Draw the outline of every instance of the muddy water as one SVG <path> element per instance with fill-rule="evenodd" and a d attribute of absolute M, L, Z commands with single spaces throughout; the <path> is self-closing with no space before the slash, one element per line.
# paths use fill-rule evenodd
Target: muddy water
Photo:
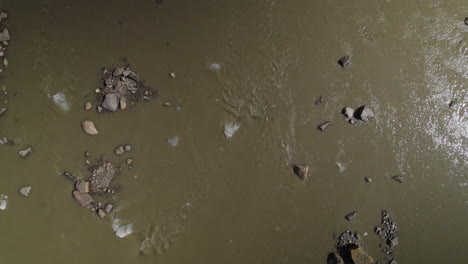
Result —
<path fill-rule="evenodd" d="M 333 234 L 349 229 L 370 234 L 362 239 L 369 253 L 377 259 L 385 260 L 372 229 L 379 224 L 381 209 L 389 209 L 398 225 L 401 239 L 394 256 L 401 263 L 462 263 L 467 259 L 468 185 L 468 111 L 468 28 L 462 21 L 468 14 L 468 4 L 463 0 L 443 1 L 269 1 L 164 1 L 159 4 L 151 0 L 123 1 L 3 1 L 0 6 L 11 13 L 6 23 L 13 37 L 6 55 L 11 63 L 0 81 L 8 90 L 8 112 L 0 118 L 0 135 L 15 139 L 18 143 L 14 146 L 0 145 L 1 174 L 0 194 L 8 195 L 8 208 L 0 213 L 0 263 L 323 263 L 334 245 Z M 60 175 L 64 169 L 82 177 L 87 175 L 83 152 L 90 151 L 92 160 L 102 157 L 113 162 L 123 162 L 124 158 L 113 155 L 114 146 L 131 143 L 134 150 L 125 156 L 136 160 L 132 171 L 123 167 L 115 212 L 103 219 L 78 206 L 71 196 L 71 184 Z M 120 112 L 100 114 L 82 109 L 86 100 L 95 103 L 93 91 L 98 86 L 101 68 L 121 65 L 128 62 L 160 96 L 155 100 Z M 376 114 L 376 119 L 362 126 L 348 125 L 339 112 L 345 106 L 355 107 L 368 104 Z M 112 230 L 112 217 L 133 225 L 134 233 L 121 239 Z M 290 171 L 293 163 L 310 164 L 311 180 L 303 183 Z M 83 119 L 93 120 L 100 131 L 99 136 L 89 137 L 82 132 L 80 124 Z M 62 111 L 50 97 L 63 92 L 71 105 L 71 111 Z M 28 145 L 33 145 L 34 153 L 26 161 L 17 157 L 17 150 Z M 346 53 L 352 57 L 352 65 L 342 70 L 335 61 Z M 21 197 L 16 191 L 25 184 L 33 185 L 30 198 Z M 225 125 L 239 126 L 230 139 L 224 135 Z M 330 129 L 322 133 L 314 128 L 325 121 L 331 121 Z M 353 221 L 345 221 L 344 215 L 355 210 L 359 213 Z M 390 179 L 395 174 L 405 175 L 401 185 Z M 178 146 L 171 146 L 167 140 L 179 136 Z M 313 104 L 320 95 L 324 98 L 321 105 Z M 170 101 L 173 107 L 162 107 L 164 101 Z M 373 183 L 366 183 L 363 177 L 372 177 Z M 176 79 L 168 78 L 171 71 L 176 73 Z"/>

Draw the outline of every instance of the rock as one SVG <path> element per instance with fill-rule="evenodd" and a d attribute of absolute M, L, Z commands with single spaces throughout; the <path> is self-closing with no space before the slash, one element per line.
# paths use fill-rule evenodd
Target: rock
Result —
<path fill-rule="evenodd" d="M 132 158 L 128 158 L 126 161 L 127 165 L 130 166 L 132 165 L 133 161 L 133 159 Z"/>
<path fill-rule="evenodd" d="M 105 209 L 104 209 L 106 213 L 110 213 L 113 209 L 114 205 L 112 204 L 106 204 L 105 207 Z"/>
<path fill-rule="evenodd" d="M 0 21 L 2 21 L 8 18 L 8 13 L 3 11 L 1 12 L 0 13 Z"/>
<path fill-rule="evenodd" d="M 122 110 L 126 109 L 127 106 L 126 99 L 125 97 L 121 97 L 120 100 L 120 109 Z"/>
<path fill-rule="evenodd" d="M 176 76 L 174 72 L 172 72 L 168 75 L 172 78 L 175 78 Z"/>
<path fill-rule="evenodd" d="M 355 114 L 357 118 L 363 121 L 367 122 L 374 117 L 374 113 L 373 112 L 368 106 L 364 105 L 363 105 L 356 110 L 356 114 Z"/>
<path fill-rule="evenodd" d="M 354 211 L 350 213 L 345 216 L 345 219 L 349 221 L 353 220 L 357 215 L 357 213 L 358 212 Z"/>
<path fill-rule="evenodd" d="M 126 152 L 130 152 L 132 150 L 132 146 L 130 144 L 126 144 L 124 147 L 124 149 Z"/>
<path fill-rule="evenodd" d="M 372 181 L 373 180 L 369 177 L 366 177 L 364 178 L 367 183 L 371 183 Z"/>
<path fill-rule="evenodd" d="M 90 135 L 97 135 L 98 133 L 98 132 L 93 122 L 92 121 L 84 120 L 86 121 L 82 121 L 82 125 L 84 132 Z"/>
<path fill-rule="evenodd" d="M 309 180 L 308 169 L 309 171 L 309 166 L 305 165 L 301 165 L 298 164 L 294 165 L 293 166 L 293 170 L 295 174 L 303 180 L 305 181 Z"/>
<path fill-rule="evenodd" d="M 330 126 L 330 121 L 328 121 L 318 126 L 317 129 L 318 129 L 323 132 L 324 131 Z"/>
<path fill-rule="evenodd" d="M 74 176 L 70 173 L 66 171 L 65 171 L 61 174 L 64 176 L 69 180 L 73 182 L 75 182 L 79 179 L 78 178 Z"/>
<path fill-rule="evenodd" d="M 342 111 L 343 115 L 345 115 L 346 118 L 353 118 L 354 116 L 354 109 L 349 107 L 345 107 Z"/>
<path fill-rule="evenodd" d="M 86 111 L 90 110 L 92 107 L 91 103 L 90 102 L 86 102 L 84 107 Z"/>
<path fill-rule="evenodd" d="M 356 247 L 358 248 L 351 249 L 351 257 L 354 263 L 357 264 L 372 264 L 374 263 L 374 259 L 361 247 Z"/>
<path fill-rule="evenodd" d="M 394 259 L 390 261 L 389 264 L 398 264 L 398 262 Z M 467 22 L 468 23 L 468 22 Z M 467 25 L 468 25 L 468 24 Z"/>
<path fill-rule="evenodd" d="M 20 157 L 25 158 L 31 154 L 32 152 L 32 147 L 28 147 L 24 149 L 19 151 L 18 153 Z"/>
<path fill-rule="evenodd" d="M 345 263 L 341 257 L 336 253 L 330 253 L 327 258 L 327 264 L 345 264 Z"/>
<path fill-rule="evenodd" d="M 8 68 L 9 64 L 8 60 L 5 58 L 3 62 L 5 68 Z"/>
<path fill-rule="evenodd" d="M 167 101 L 163 103 L 163 106 L 168 107 L 172 106 L 171 105 L 171 103 Z"/>
<path fill-rule="evenodd" d="M 0 109 L 0 116 L 1 116 L 6 113 L 8 109 L 5 107 L 4 107 Z"/>
<path fill-rule="evenodd" d="M 119 103 L 118 97 L 116 93 L 109 93 L 107 94 L 106 94 L 101 106 L 108 111 L 113 112 L 117 110 L 118 106 L 118 101 Z"/>
<path fill-rule="evenodd" d="M 2 42 L 9 41 L 11 39 L 10 36 L 8 29 L 5 28 L 0 34 L 0 41 Z"/>
<path fill-rule="evenodd" d="M 80 206 L 84 207 L 89 205 L 94 201 L 92 197 L 87 193 L 82 193 L 76 190 L 72 193 L 74 198 L 80 205 Z"/>
<path fill-rule="evenodd" d="M 124 73 L 124 68 L 122 67 L 119 67 L 115 68 L 112 74 L 115 78 L 116 77 L 122 75 L 123 71 Z"/>
<path fill-rule="evenodd" d="M 139 82 L 140 80 L 140 79 L 139 75 L 134 72 L 132 72 L 128 75 L 128 79 L 129 78 L 135 81 L 135 82 Z"/>
<path fill-rule="evenodd" d="M 315 101 L 315 105 L 318 105 L 322 103 L 323 101 L 323 96 L 321 96 Z"/>
<path fill-rule="evenodd" d="M 468 27 L 468 18 L 467 16 L 464 20 L 465 25 L 467 25 Z"/>
<path fill-rule="evenodd" d="M 123 155 L 125 151 L 123 146 L 119 145 L 121 146 L 117 146 L 114 150 L 115 155 Z"/>
<path fill-rule="evenodd" d="M 398 182 L 401 183 L 403 183 L 403 176 L 399 175 L 394 175 L 396 176 L 392 176 L 392 180 L 393 179 Z"/>
<path fill-rule="evenodd" d="M 100 113 L 103 111 L 103 106 L 102 108 L 99 104 L 97 107 L 97 112 Z"/>
<path fill-rule="evenodd" d="M 89 193 L 89 182 L 81 180 L 77 180 L 79 181 L 76 181 L 75 185 L 75 189 L 81 193 Z"/>
<path fill-rule="evenodd" d="M 122 74 L 124 77 L 128 77 L 131 73 L 131 70 L 124 70 Z"/>
<path fill-rule="evenodd" d="M 86 158 L 90 157 L 90 154 L 87 150 L 84 154 L 85 159 Z"/>
<path fill-rule="evenodd" d="M 30 185 L 22 187 L 19 191 L 20 194 L 26 197 L 28 197 L 30 194 L 32 187 Z"/>
<path fill-rule="evenodd" d="M 97 213 L 100 218 L 104 218 L 106 214 L 100 207 L 97 211 Z"/>
<path fill-rule="evenodd" d="M 346 68 L 350 63 L 350 56 L 347 55 L 342 57 L 338 60 L 338 64 L 343 68 Z"/>
<path fill-rule="evenodd" d="M 99 94 L 101 92 L 100 88 L 97 88 L 93 91 L 95 91 L 95 93 Z"/>
<path fill-rule="evenodd" d="M 396 247 L 394 246 L 398 245 L 399 241 L 398 237 L 395 237 L 395 238 L 388 240 L 387 244 L 391 247 Z"/>

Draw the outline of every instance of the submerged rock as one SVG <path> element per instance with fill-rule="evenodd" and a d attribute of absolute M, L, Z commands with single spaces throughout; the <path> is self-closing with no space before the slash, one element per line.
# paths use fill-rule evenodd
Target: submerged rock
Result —
<path fill-rule="evenodd" d="M 102 103 L 102 107 L 108 111 L 113 112 L 117 110 L 118 108 L 118 104 L 119 102 L 118 97 L 116 93 L 109 93 L 107 94 L 106 94 L 103 102 Z"/>
<path fill-rule="evenodd" d="M 327 258 L 327 264 L 345 264 L 344 260 L 336 253 L 330 253 Z"/>
<path fill-rule="evenodd" d="M 94 201 L 92 197 L 87 193 L 82 193 L 76 190 L 72 193 L 74 198 L 80 205 L 80 206 L 84 207 L 89 205 Z"/>
<path fill-rule="evenodd" d="M 7 209 L 7 203 L 8 205 L 7 199 L 8 201 L 8 196 L 3 194 L 0 194 L 0 210 L 2 211 Z"/>
<path fill-rule="evenodd" d="M 124 147 L 124 149 L 126 152 L 130 152 L 132 150 L 132 146 L 130 144 L 126 144 Z"/>
<path fill-rule="evenodd" d="M 113 210 L 114 206 L 113 204 L 106 204 L 105 207 L 105 209 L 104 209 L 106 213 L 109 213 Z"/>
<path fill-rule="evenodd" d="M 25 158 L 31 154 L 32 152 L 32 147 L 28 147 L 24 149 L 19 151 L 18 154 L 20 157 Z"/>
<path fill-rule="evenodd" d="M 70 104 L 67 100 L 65 94 L 60 92 L 52 96 L 53 101 L 63 110 L 65 111 L 69 111 L 71 109 L 71 105 Z"/>
<path fill-rule="evenodd" d="M 346 68 L 350 63 L 350 56 L 347 55 L 342 57 L 338 60 L 338 64 L 343 68 Z"/>
<path fill-rule="evenodd" d="M 361 247 L 356 247 L 358 248 L 351 249 L 351 257 L 354 263 L 355 264 L 372 264 L 374 263 L 374 259 Z"/>
<path fill-rule="evenodd" d="M 129 224 L 118 227 L 118 228 L 116 232 L 116 236 L 120 237 L 118 238 L 123 238 L 133 233 L 133 228 L 132 224 Z"/>
<path fill-rule="evenodd" d="M 374 114 L 373 112 L 368 106 L 364 105 L 360 107 L 356 110 L 355 116 L 359 119 L 363 121 L 367 122 L 371 119 L 374 118 Z"/>
<path fill-rule="evenodd" d="M 25 197 L 28 197 L 29 196 L 32 189 L 33 188 L 29 185 L 22 187 L 19 191 L 19 193 Z"/>
<path fill-rule="evenodd" d="M 84 107 L 86 111 L 90 110 L 92 108 L 92 104 L 90 102 L 86 102 Z"/>
<path fill-rule="evenodd" d="M 227 122 L 229 123 L 225 123 L 224 128 L 224 134 L 226 138 L 232 138 L 235 133 L 239 130 L 240 126 L 238 123 L 232 122 Z"/>
<path fill-rule="evenodd" d="M 308 170 L 309 172 L 309 166 L 305 165 L 301 165 L 297 164 L 295 165 L 293 165 L 293 170 L 296 175 L 300 178 L 305 181 L 309 180 Z"/>
<path fill-rule="evenodd" d="M 98 133 L 98 132 L 93 122 L 92 121 L 84 120 L 86 121 L 82 121 L 82 125 L 83 129 L 87 134 L 92 135 L 97 135 Z"/>

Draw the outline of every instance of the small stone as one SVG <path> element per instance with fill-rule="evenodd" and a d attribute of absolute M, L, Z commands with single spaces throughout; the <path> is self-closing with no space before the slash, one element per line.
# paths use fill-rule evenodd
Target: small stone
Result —
<path fill-rule="evenodd" d="M 345 219 L 349 221 L 353 220 L 357 215 L 357 213 L 358 212 L 354 211 L 350 213 L 345 216 Z"/>
<path fill-rule="evenodd" d="M 329 128 L 329 127 L 331 123 L 328 121 L 318 126 L 317 129 L 318 129 L 323 132 L 324 131 Z"/>
<path fill-rule="evenodd" d="M 81 193 L 89 193 L 89 182 L 81 180 L 78 180 L 75 184 L 75 189 Z"/>
<path fill-rule="evenodd" d="M 97 107 L 97 111 L 98 113 L 102 113 L 103 109 L 99 104 Z"/>
<path fill-rule="evenodd" d="M 85 161 L 85 164 L 90 165 L 91 163 L 87 158 Z"/>
<path fill-rule="evenodd" d="M 315 105 L 317 105 L 322 104 L 323 100 L 323 96 L 321 96 L 315 101 Z"/>
<path fill-rule="evenodd" d="M 32 152 L 32 147 L 28 147 L 24 149 L 19 151 L 18 153 L 20 157 L 25 158 L 31 154 Z"/>
<path fill-rule="evenodd" d="M 106 214 L 100 207 L 97 211 L 97 213 L 100 218 L 104 218 Z"/>
<path fill-rule="evenodd" d="M 129 144 L 127 144 L 124 146 L 124 150 L 127 152 L 130 152 L 132 148 L 133 147 Z"/>
<path fill-rule="evenodd" d="M 120 145 L 121 146 L 117 146 L 114 151 L 115 154 L 118 155 L 123 155 L 124 153 L 124 147 Z"/>
<path fill-rule="evenodd" d="M 85 105 L 85 110 L 87 111 L 91 109 L 92 107 L 91 103 L 90 102 L 86 102 Z"/>
<path fill-rule="evenodd" d="M 398 264 L 398 262 L 394 259 L 390 261 L 389 264 Z M 465 20 L 466 22 L 468 20 L 468 18 Z M 467 23 L 468 26 L 468 22 L 465 23 Z"/>
<path fill-rule="evenodd" d="M 374 118 L 374 114 L 372 110 L 368 107 L 368 106 L 364 105 L 360 107 L 356 110 L 356 117 L 361 120 L 367 122 L 371 119 Z"/>
<path fill-rule="evenodd" d="M 113 112 L 117 110 L 118 106 L 118 97 L 116 93 L 109 93 L 107 94 L 106 94 L 101 106 L 108 111 Z"/>
<path fill-rule="evenodd" d="M 327 264 L 345 264 L 344 260 L 336 253 L 330 253 L 327 258 Z"/>
<path fill-rule="evenodd" d="M 84 154 L 85 159 L 86 158 L 90 157 L 90 154 L 87 150 Z"/>
<path fill-rule="evenodd" d="M 131 71 L 132 70 L 124 70 L 122 74 L 122 76 L 126 77 L 130 75 Z"/>
<path fill-rule="evenodd" d="M 3 63 L 5 68 L 8 68 L 9 63 L 7 59 L 4 59 Z"/>
<path fill-rule="evenodd" d="M 128 158 L 126 161 L 127 165 L 130 166 L 132 165 L 133 161 L 133 159 L 132 158 Z"/>
<path fill-rule="evenodd" d="M 168 107 L 172 106 L 171 105 L 171 103 L 167 101 L 163 103 L 163 106 Z"/>
<path fill-rule="evenodd" d="M 4 46 L 8 46 L 9 42 L 5 40 L 5 41 L 2 42 L 2 43 Z M 4 48 L 1 50 L 6 50 L 6 47 L 2 47 Z"/>
<path fill-rule="evenodd" d="M 309 178 L 308 174 L 309 166 L 305 165 L 301 165 L 298 164 L 294 165 L 293 166 L 293 170 L 296 175 L 302 179 L 302 180 L 307 181 Z"/>
<path fill-rule="evenodd" d="M 75 190 L 72 194 L 73 194 L 74 199 L 83 207 L 90 205 L 94 200 L 93 199 L 88 193 L 80 193 L 80 192 Z"/>
<path fill-rule="evenodd" d="M 121 97 L 120 100 L 120 109 L 122 110 L 126 109 L 127 106 L 126 99 L 125 97 Z"/>
<path fill-rule="evenodd" d="M 174 72 L 172 72 L 168 75 L 172 78 L 175 78 L 176 76 Z"/>
<path fill-rule="evenodd" d="M 367 183 L 371 183 L 372 181 L 373 180 L 369 177 L 366 177 L 364 178 Z"/>
<path fill-rule="evenodd" d="M 338 60 L 338 64 L 343 68 L 346 68 L 350 63 L 350 56 L 347 55 L 342 57 Z"/>
<path fill-rule="evenodd" d="M 393 179 L 398 182 L 401 183 L 403 183 L 403 176 L 399 175 L 394 175 L 396 176 L 392 176 L 392 180 Z"/>
<path fill-rule="evenodd" d="M 115 77 L 122 75 L 123 71 L 124 73 L 124 68 L 122 67 L 118 67 L 116 68 L 115 68 L 112 75 Z"/>
<path fill-rule="evenodd" d="M 349 107 L 345 107 L 342 111 L 343 115 L 345 115 L 345 117 L 349 118 L 353 118 L 354 114 L 354 109 Z"/>
<path fill-rule="evenodd" d="M 7 40 L 8 42 L 11 39 L 8 29 L 5 28 L 0 34 L 0 40 L 5 46 L 5 42 L 7 46 L 8 44 Z"/>
<path fill-rule="evenodd" d="M 358 247 L 354 249 L 351 249 L 351 257 L 354 263 L 357 264 L 372 264 L 374 263 L 374 259 L 361 247 Z"/>
<path fill-rule="evenodd" d="M 0 109 L 0 116 L 1 116 L 6 113 L 8 109 L 5 107 L 4 107 Z"/>
<path fill-rule="evenodd" d="M 19 191 L 19 193 L 25 197 L 28 197 L 30 194 L 32 187 L 30 185 L 22 187 Z"/>
<path fill-rule="evenodd" d="M 82 121 L 82 125 L 84 132 L 90 135 L 97 135 L 98 133 L 98 132 L 93 122 L 92 121 L 84 120 L 86 121 Z"/>
<path fill-rule="evenodd" d="M 0 57 L 3 57 L 4 55 L 4 51 L 0 51 Z"/>
<path fill-rule="evenodd" d="M 105 207 L 105 209 L 104 209 L 106 213 L 110 213 L 113 209 L 114 205 L 112 204 L 106 204 Z"/>
<path fill-rule="evenodd" d="M 100 88 L 97 88 L 93 91 L 95 91 L 95 93 L 99 94 L 101 92 Z"/>

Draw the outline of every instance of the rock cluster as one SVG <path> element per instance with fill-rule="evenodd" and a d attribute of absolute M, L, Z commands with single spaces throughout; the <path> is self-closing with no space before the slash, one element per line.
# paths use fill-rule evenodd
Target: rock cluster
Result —
<path fill-rule="evenodd" d="M 347 107 L 343 108 L 342 113 L 350 124 L 358 125 L 364 122 L 369 122 L 375 116 L 373 112 L 367 105 L 363 105 L 355 110 L 351 107 Z"/>
<path fill-rule="evenodd" d="M 381 241 L 380 245 L 384 253 L 389 255 L 393 254 L 395 247 L 399 244 L 398 235 L 398 229 L 396 224 L 393 218 L 390 213 L 383 209 L 382 213 L 381 224 L 375 228 L 375 233 L 380 237 Z"/>
<path fill-rule="evenodd" d="M 327 264 L 343 264 L 347 263 L 364 264 L 373 264 L 374 260 L 365 250 L 361 242 L 358 234 L 353 232 L 349 230 L 347 230 L 339 235 L 337 244 L 336 248 L 338 252 L 333 252 L 328 255 L 327 260 Z"/>
<path fill-rule="evenodd" d="M 145 87 L 139 75 L 128 67 L 118 67 L 112 70 L 104 69 L 102 76 L 103 86 L 105 87 L 95 89 L 96 94 L 97 92 L 98 99 L 101 103 L 98 107 L 98 112 L 105 110 L 109 112 L 114 112 L 118 110 L 123 110 L 127 108 L 127 104 L 133 105 L 139 102 L 149 101 L 154 97 L 155 93 L 152 89 Z"/>

